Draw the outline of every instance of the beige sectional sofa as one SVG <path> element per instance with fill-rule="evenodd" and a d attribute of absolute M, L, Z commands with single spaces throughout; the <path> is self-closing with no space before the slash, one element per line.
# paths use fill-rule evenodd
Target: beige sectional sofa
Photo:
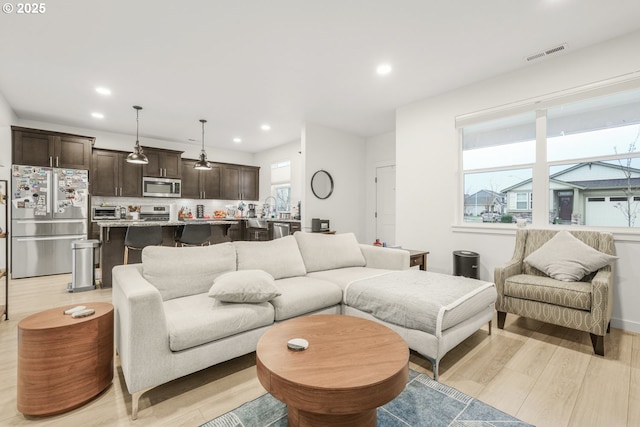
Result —
<path fill-rule="evenodd" d="M 297 234 L 268 242 L 230 242 L 204 247 L 147 247 L 143 251 L 141 264 L 117 266 L 113 270 L 113 299 L 115 310 L 115 342 L 127 388 L 132 396 L 132 418 L 136 419 L 140 395 L 153 387 L 231 359 L 255 351 L 260 336 L 275 323 L 299 316 L 313 314 L 346 314 L 369 318 L 390 326 L 404 337 L 410 346 L 434 362 L 434 373 L 437 377 L 437 361 L 449 350 L 478 329 L 494 315 L 495 289 L 492 283 L 483 285 L 484 291 L 472 298 L 473 305 L 456 304 L 461 308 L 452 323 L 445 320 L 446 330 L 442 326 L 444 307 L 438 317 L 438 329 L 430 332 L 419 331 L 378 318 L 375 312 L 348 306 L 344 299 L 346 290 L 352 284 L 408 270 L 409 256 L 407 251 L 359 244 L 353 234 L 328 235 L 308 233 Z M 434 282 L 451 277 L 433 273 L 412 271 L 406 273 L 429 277 Z M 469 281 L 474 279 L 454 278 Z"/>

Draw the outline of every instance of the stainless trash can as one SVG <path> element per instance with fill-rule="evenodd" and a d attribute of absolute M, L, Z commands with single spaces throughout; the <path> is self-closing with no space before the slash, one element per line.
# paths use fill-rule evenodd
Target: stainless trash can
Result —
<path fill-rule="evenodd" d="M 71 242 L 72 258 L 72 282 L 68 284 L 67 290 L 70 292 L 78 292 L 91 290 L 95 289 L 95 265 L 94 256 L 96 248 L 98 248 L 100 244 L 99 240 L 90 239 L 88 240 L 76 240 Z"/>
<path fill-rule="evenodd" d="M 475 279 L 479 279 L 479 254 L 475 252 L 463 250 L 453 251 L 454 275 L 457 276 L 462 276 Z"/>

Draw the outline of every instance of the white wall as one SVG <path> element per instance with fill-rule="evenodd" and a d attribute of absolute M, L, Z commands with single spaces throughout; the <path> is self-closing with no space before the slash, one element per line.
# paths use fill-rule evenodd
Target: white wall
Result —
<path fill-rule="evenodd" d="M 12 139 L 11 132 L 11 125 L 16 122 L 17 118 L 14 112 L 7 102 L 2 94 L 0 94 L 0 179 L 7 180 L 7 193 L 10 191 L 11 181 L 10 167 L 11 163 L 11 143 Z M 10 219 L 10 208 L 8 214 L 9 217 L 5 216 L 5 205 L 0 205 L 0 225 L 5 232 L 8 227 L 8 222 Z M 0 268 L 6 268 L 5 261 L 5 247 L 6 240 L 0 240 Z M 4 297 L 0 297 L 0 301 L 4 304 Z M 7 201 L 11 198 L 8 196 Z"/>
<path fill-rule="evenodd" d="M 302 204 L 302 228 L 310 231 L 312 218 L 329 219 L 331 228 L 339 233 L 354 232 L 359 242 L 366 242 L 364 221 L 365 207 L 365 139 L 360 137 L 338 130 L 315 124 L 306 123 L 302 135 L 302 149 L 304 157 L 304 190 Z M 321 200 L 312 195 L 310 184 L 312 174 L 323 168 L 332 175 L 334 182 L 334 192 L 329 198 Z"/>
<path fill-rule="evenodd" d="M 443 95 L 423 100 L 396 110 L 397 205 L 397 238 L 406 247 L 429 250 L 429 271 L 452 273 L 452 250 L 467 249 L 480 253 L 480 278 L 493 281 L 493 267 L 510 259 L 514 245 L 514 230 L 509 230 L 505 235 L 501 230 L 485 234 L 474 234 L 451 226 L 456 223 L 461 208 L 460 193 L 460 157 L 458 136 L 454 126 L 454 118 L 460 115 L 497 107 L 589 84 L 640 71 L 640 57 L 637 53 L 640 42 L 640 31 L 627 36 L 541 62 Z M 617 237 L 616 248 L 620 258 L 616 266 L 616 281 L 614 309 L 612 323 L 614 327 L 640 332 L 640 288 L 637 283 L 640 272 L 640 265 L 637 261 L 640 250 L 640 242 L 622 241 Z"/>
<path fill-rule="evenodd" d="M 12 142 L 11 125 L 17 122 L 17 117 L 12 109 L 7 102 L 3 95 L 0 92 L 0 179 L 10 180 L 11 150 Z"/>
<path fill-rule="evenodd" d="M 291 163 L 291 198 L 292 208 L 298 201 L 302 200 L 303 186 L 303 178 L 302 174 L 303 168 L 303 156 L 301 153 L 301 140 L 296 140 L 259 153 L 255 153 L 253 158 L 254 164 L 260 167 L 260 201 L 264 201 L 270 194 L 271 190 L 271 164 L 288 159 Z"/>
<path fill-rule="evenodd" d="M 93 137 L 96 138 L 94 147 L 97 148 L 118 150 L 125 151 L 131 151 L 135 143 L 135 133 L 131 135 L 107 132 L 91 129 L 79 128 L 44 122 L 40 122 L 28 120 L 20 120 L 12 124 L 25 127 L 69 133 Z M 146 146 L 160 148 L 183 151 L 182 158 L 188 158 L 197 159 L 200 153 L 201 147 L 199 143 L 190 143 L 146 138 L 140 135 L 139 139 L 142 146 Z M 239 164 L 254 165 L 253 160 L 253 154 L 239 151 L 232 150 L 214 149 L 205 145 L 208 160 L 214 162 L 235 163 Z"/>
<path fill-rule="evenodd" d="M 376 237 L 376 220 L 375 216 L 376 204 L 376 189 L 375 180 L 377 167 L 395 165 L 396 150 L 395 137 L 395 132 L 391 132 L 366 139 L 365 192 L 366 196 L 365 211 L 365 239 L 362 243 L 369 243 L 375 241 Z"/>

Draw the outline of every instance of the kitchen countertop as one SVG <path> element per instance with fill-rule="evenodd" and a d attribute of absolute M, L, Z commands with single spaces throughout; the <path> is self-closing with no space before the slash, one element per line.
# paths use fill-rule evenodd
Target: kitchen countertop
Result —
<path fill-rule="evenodd" d="M 269 222 L 275 222 L 294 223 L 299 223 L 302 221 L 298 219 L 286 219 L 270 218 L 266 218 L 266 220 Z M 265 218 L 242 218 L 243 220 L 252 219 L 262 219 L 264 220 Z"/>
<path fill-rule="evenodd" d="M 217 219 L 203 220 L 198 220 L 176 221 L 157 221 L 135 220 L 112 220 L 98 221 L 97 225 L 101 227 L 117 227 L 140 226 L 178 226 L 187 224 L 206 223 L 213 225 L 233 225 L 238 224 L 239 220 L 233 219 L 226 220 L 224 219 Z"/>
<path fill-rule="evenodd" d="M 207 223 L 213 225 L 233 225 L 237 224 L 241 221 L 252 219 L 260 219 L 258 218 L 212 218 L 208 219 L 193 219 L 173 221 L 160 221 L 138 220 L 107 220 L 97 221 L 96 224 L 101 227 L 117 227 L 140 226 L 153 226 L 157 225 L 166 226 L 176 226 L 190 224 Z M 270 218 L 266 221 L 271 222 L 300 223 L 300 220 Z"/>

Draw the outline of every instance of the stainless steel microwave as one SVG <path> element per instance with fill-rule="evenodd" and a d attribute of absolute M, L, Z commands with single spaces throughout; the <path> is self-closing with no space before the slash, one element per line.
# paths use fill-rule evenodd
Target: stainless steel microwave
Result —
<path fill-rule="evenodd" d="M 179 179 L 166 178 L 148 177 L 143 177 L 143 197 L 174 197 L 178 198 L 181 197 L 181 180 Z"/>

